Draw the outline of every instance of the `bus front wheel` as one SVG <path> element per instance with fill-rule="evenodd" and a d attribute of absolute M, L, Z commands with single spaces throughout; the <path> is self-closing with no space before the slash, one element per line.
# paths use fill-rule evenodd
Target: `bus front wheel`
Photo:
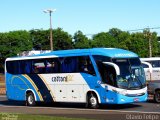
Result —
<path fill-rule="evenodd" d="M 31 92 L 29 92 L 28 94 L 27 92 L 26 99 L 27 106 L 35 106 L 36 104 L 34 94 Z"/>
<path fill-rule="evenodd" d="M 91 93 L 92 94 L 88 95 L 88 107 L 94 109 L 98 108 L 99 106 L 98 100 L 96 95 Z"/>
<path fill-rule="evenodd" d="M 160 103 L 160 90 L 157 90 L 154 95 L 154 98 L 155 102 Z"/>

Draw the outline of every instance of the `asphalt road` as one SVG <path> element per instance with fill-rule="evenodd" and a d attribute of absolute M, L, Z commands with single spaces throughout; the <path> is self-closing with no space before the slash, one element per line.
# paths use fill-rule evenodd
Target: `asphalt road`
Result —
<path fill-rule="evenodd" d="M 67 103 L 51 105 L 44 105 L 40 104 L 40 105 L 34 107 L 30 107 L 26 106 L 22 103 L 12 102 L 7 100 L 6 97 L 7 96 L 0 96 L 0 114 L 5 112 L 6 113 L 15 113 L 32 114 L 49 115 L 53 116 L 57 116 L 73 118 L 84 118 L 88 119 L 105 120 L 138 120 L 136 119 L 143 120 L 159 120 L 160 118 L 160 104 L 155 103 L 151 101 L 144 103 L 138 103 L 123 105 L 108 105 L 102 106 L 98 109 L 89 109 L 85 108 L 85 105 L 81 104 L 69 104 Z"/>

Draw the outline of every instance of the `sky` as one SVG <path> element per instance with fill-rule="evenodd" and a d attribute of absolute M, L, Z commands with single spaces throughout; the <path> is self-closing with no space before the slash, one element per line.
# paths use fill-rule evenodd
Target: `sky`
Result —
<path fill-rule="evenodd" d="M 60 27 L 65 31 L 72 35 L 80 29 L 85 35 L 91 34 L 95 34 L 101 32 L 106 32 L 112 28 L 118 28 L 124 31 L 132 30 L 141 29 L 149 27 L 151 28 L 160 27 L 160 0 L 0 0 L 0 32 L 7 32 L 17 30 L 45 29 L 43 30 L 49 29 L 49 14 L 44 13 L 43 10 L 48 9 L 57 9 L 52 15 L 52 23 L 53 29 Z M 156 31 L 160 36 L 160 29 L 151 29 L 151 31 Z"/>

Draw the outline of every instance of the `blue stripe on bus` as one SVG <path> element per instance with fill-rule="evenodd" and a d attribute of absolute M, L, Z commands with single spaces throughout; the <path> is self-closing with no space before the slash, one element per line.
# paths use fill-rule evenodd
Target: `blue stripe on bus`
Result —
<path fill-rule="evenodd" d="M 44 102 L 53 102 L 53 99 L 50 92 L 45 84 L 41 78 L 36 74 L 28 74 L 28 75 L 33 81 L 36 85 L 43 98 Z"/>

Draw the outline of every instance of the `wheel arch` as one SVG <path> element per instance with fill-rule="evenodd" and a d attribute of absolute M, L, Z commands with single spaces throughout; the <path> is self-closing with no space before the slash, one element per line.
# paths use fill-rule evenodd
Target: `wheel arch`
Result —
<path fill-rule="evenodd" d="M 36 102 L 37 100 L 37 98 L 35 92 L 31 89 L 27 89 L 25 93 L 25 101 L 26 99 L 27 94 L 31 92 L 32 93 L 33 93 L 35 100 Z"/>
<path fill-rule="evenodd" d="M 97 91 L 93 90 L 89 90 L 86 94 L 86 100 L 87 102 L 88 95 L 92 93 L 93 94 L 95 94 L 97 96 L 98 102 L 100 105 L 101 101 L 100 97 Z"/>
<path fill-rule="evenodd" d="M 154 95 L 156 92 L 156 91 L 160 91 L 160 88 L 156 88 L 154 91 Z"/>

